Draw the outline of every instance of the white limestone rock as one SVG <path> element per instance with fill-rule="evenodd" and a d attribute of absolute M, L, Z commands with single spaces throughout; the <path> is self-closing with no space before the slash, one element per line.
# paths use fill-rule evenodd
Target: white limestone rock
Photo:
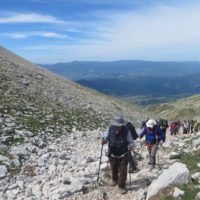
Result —
<path fill-rule="evenodd" d="M 24 137 L 25 135 L 24 131 L 20 130 L 15 130 L 15 134 L 21 137 Z"/>
<path fill-rule="evenodd" d="M 48 146 L 47 147 L 48 151 L 51 152 L 51 151 L 55 152 L 57 149 L 58 148 L 56 144 L 52 144 Z"/>
<path fill-rule="evenodd" d="M 107 163 L 103 163 L 100 167 L 101 170 L 104 171 L 105 171 L 109 169 L 109 165 Z"/>
<path fill-rule="evenodd" d="M 157 194 L 160 190 L 169 186 L 173 184 L 179 184 L 188 183 L 190 179 L 190 176 L 189 171 L 186 166 L 185 164 L 179 163 L 177 162 L 175 163 L 169 167 L 169 169 L 163 171 L 163 172 L 157 179 L 152 182 L 148 188 L 147 193 L 147 200 L 151 197 Z"/>
<path fill-rule="evenodd" d="M 19 157 L 24 159 L 27 160 L 29 158 L 30 154 L 31 153 L 27 150 L 28 148 L 24 145 L 19 145 L 17 146 L 11 147 L 11 153 L 18 155 Z"/>
<path fill-rule="evenodd" d="M 34 184 L 32 188 L 32 193 L 35 197 L 36 196 L 37 199 L 41 199 L 42 195 L 42 185 L 35 184 L 37 185 Z"/>
<path fill-rule="evenodd" d="M 177 152 L 171 152 L 169 156 L 169 159 L 180 159 L 180 154 Z"/>
<path fill-rule="evenodd" d="M 162 146 L 162 147 L 167 148 L 171 146 L 171 142 L 169 141 L 167 141 L 163 143 Z"/>
<path fill-rule="evenodd" d="M 7 152 L 9 148 L 5 145 L 0 144 L 0 153 L 2 153 Z"/>
<path fill-rule="evenodd" d="M 0 155 L 0 162 L 7 161 L 11 160 L 8 158 L 8 157 Z"/>
<path fill-rule="evenodd" d="M 182 199 L 185 194 L 185 192 L 184 191 L 179 189 L 180 188 L 175 187 L 174 189 L 173 196 L 174 197 L 180 200 L 181 199 Z"/>
<path fill-rule="evenodd" d="M 0 179 L 2 179 L 6 177 L 7 175 L 8 170 L 7 170 L 6 166 L 2 165 L 0 165 Z"/>
<path fill-rule="evenodd" d="M 24 188 L 24 182 L 19 180 L 17 181 L 16 182 L 16 183 L 21 190 L 25 189 Z"/>
<path fill-rule="evenodd" d="M 199 138 L 195 140 L 193 140 L 193 146 L 196 146 L 200 144 L 200 138 Z"/>
<path fill-rule="evenodd" d="M 198 172 L 191 175 L 191 177 L 192 179 L 198 181 L 200 178 L 200 172 Z"/>
<path fill-rule="evenodd" d="M 200 200 L 200 192 L 198 192 L 195 198 L 195 200 Z"/>
<path fill-rule="evenodd" d="M 12 159 L 14 160 L 10 160 L 9 167 L 12 168 L 17 168 L 21 166 L 21 164 L 19 160 L 17 159 Z"/>

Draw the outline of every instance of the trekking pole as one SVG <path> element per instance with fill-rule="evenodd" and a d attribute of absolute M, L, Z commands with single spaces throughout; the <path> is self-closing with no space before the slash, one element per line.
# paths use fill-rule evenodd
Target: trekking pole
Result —
<path fill-rule="evenodd" d="M 100 180 L 99 182 L 100 176 L 100 169 L 102 156 L 103 150 L 103 145 L 102 143 L 101 149 L 100 158 L 98 172 L 97 181 L 97 185 L 99 188 L 100 184 Z"/>

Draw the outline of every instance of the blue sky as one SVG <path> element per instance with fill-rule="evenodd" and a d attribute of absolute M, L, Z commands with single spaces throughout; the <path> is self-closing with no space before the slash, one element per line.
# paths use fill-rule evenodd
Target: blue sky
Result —
<path fill-rule="evenodd" d="M 0 13 L 0 44 L 14 52 L 36 63 L 49 63 L 66 62 L 76 60 L 97 60 L 101 61 L 120 60 L 139 60 L 172 61 L 200 61 L 200 0 L 104 0 L 1 0 Z"/>

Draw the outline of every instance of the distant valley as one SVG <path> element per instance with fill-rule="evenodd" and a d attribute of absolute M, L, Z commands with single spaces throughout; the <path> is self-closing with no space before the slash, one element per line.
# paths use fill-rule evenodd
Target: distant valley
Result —
<path fill-rule="evenodd" d="M 200 62 L 162 62 L 140 61 L 127 61 L 105 62 L 83 62 L 75 61 L 70 63 L 63 63 L 51 65 L 42 65 L 46 68 L 60 75 L 75 81 L 82 85 L 96 90 L 108 95 L 115 96 L 131 103 L 135 103 L 144 106 L 157 103 L 161 103 L 193 95 L 200 93 L 200 85 L 199 81 L 200 77 Z"/>

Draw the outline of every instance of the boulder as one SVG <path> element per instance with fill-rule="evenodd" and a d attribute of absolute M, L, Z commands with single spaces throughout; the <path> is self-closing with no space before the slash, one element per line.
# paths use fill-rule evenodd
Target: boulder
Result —
<path fill-rule="evenodd" d="M 198 192 L 195 198 L 195 200 L 200 200 L 200 192 Z"/>
<path fill-rule="evenodd" d="M 189 171 L 186 166 L 185 164 L 179 163 L 177 162 L 175 163 L 169 167 L 169 169 L 164 170 L 160 176 L 149 185 L 147 192 L 147 200 L 151 197 L 157 194 L 160 190 L 165 188 L 171 185 L 177 184 L 181 184 L 188 183 L 190 179 L 190 176 Z"/>

